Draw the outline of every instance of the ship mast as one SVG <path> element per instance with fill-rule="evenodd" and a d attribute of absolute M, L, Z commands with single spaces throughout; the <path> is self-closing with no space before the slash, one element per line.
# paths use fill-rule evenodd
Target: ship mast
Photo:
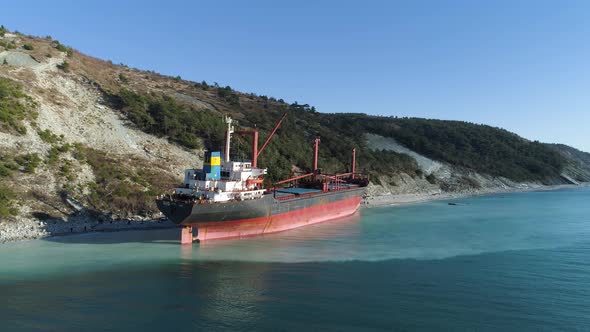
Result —
<path fill-rule="evenodd" d="M 249 130 L 235 132 L 238 134 L 243 135 L 252 135 L 253 138 L 252 143 L 252 167 L 257 168 L 258 166 L 257 160 L 260 155 L 275 134 L 278 129 L 287 115 L 285 112 L 280 119 L 276 124 L 271 133 L 266 140 L 260 149 L 258 149 L 258 130 Z M 229 150 L 229 146 L 226 146 L 226 149 Z M 227 155 L 228 160 L 230 155 Z M 232 133 L 234 132 L 232 127 Z M 226 142 L 228 140 L 226 137 Z"/>
<path fill-rule="evenodd" d="M 225 163 L 230 161 L 230 151 L 231 135 L 234 131 L 234 129 L 232 125 L 232 121 L 231 117 L 227 116 L 224 119 L 227 125 L 226 137 L 225 142 L 225 148 L 224 152 L 225 152 L 224 159 Z"/>

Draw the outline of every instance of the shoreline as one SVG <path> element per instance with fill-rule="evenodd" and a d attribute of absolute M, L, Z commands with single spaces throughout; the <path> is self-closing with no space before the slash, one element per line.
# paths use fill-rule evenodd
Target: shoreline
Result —
<path fill-rule="evenodd" d="M 469 191 L 458 192 L 420 193 L 398 194 L 380 195 L 368 196 L 361 201 L 361 208 L 371 208 L 402 205 L 422 203 L 426 202 L 449 199 L 454 199 L 508 193 L 519 193 L 541 191 L 550 191 L 564 189 L 582 188 L 590 186 L 590 182 L 576 184 L 570 184 L 530 186 L 525 188 L 512 187 L 504 188 L 492 188 Z"/>
<path fill-rule="evenodd" d="M 0 244 L 42 239 L 44 238 L 77 235 L 100 232 L 102 233 L 127 231 L 167 229 L 178 228 L 179 226 L 164 218 L 156 219 L 136 220 L 130 219 L 115 221 L 103 222 L 83 215 L 66 222 L 48 221 L 18 221 L 12 224 L 0 224 Z M 572 188 L 581 188 L 590 186 L 588 182 L 577 185 L 568 184 L 545 186 L 531 186 L 524 188 L 513 187 L 503 188 L 492 188 L 459 192 L 432 192 L 365 196 L 361 202 L 360 208 L 373 208 L 423 203 L 432 201 L 463 198 L 506 193 L 531 192 L 538 191 L 548 191 Z"/>
<path fill-rule="evenodd" d="M 75 217 L 68 221 L 60 221 L 50 220 L 46 221 L 28 220 L 17 221 L 13 223 L 4 225 L 0 224 L 0 244 L 42 239 L 46 238 L 77 235 L 93 233 L 103 233 L 144 230 L 157 230 L 177 228 L 179 226 L 166 219 L 161 218 L 157 219 L 143 219 L 145 220 L 132 219 L 114 220 L 105 222 L 100 220 L 83 215 Z"/>

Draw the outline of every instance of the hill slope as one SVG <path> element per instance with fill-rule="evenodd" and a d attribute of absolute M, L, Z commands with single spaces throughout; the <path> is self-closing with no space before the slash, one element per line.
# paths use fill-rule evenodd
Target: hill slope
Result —
<path fill-rule="evenodd" d="M 181 178 L 183 169 L 200 166 L 204 148 L 220 149 L 224 129 L 221 115 L 230 114 L 243 127 L 258 127 L 263 140 L 284 112 L 289 115 L 260 159 L 260 164 L 269 168 L 269 181 L 288 177 L 294 169 L 309 169 L 311 165 L 312 138 L 321 136 L 320 164 L 326 173 L 349 169 L 350 149 L 357 147 L 359 167 L 372 175 L 371 193 L 400 193 L 480 190 L 484 188 L 516 187 L 523 183 L 539 185 L 590 181 L 590 155 L 567 146 L 532 142 L 499 128 L 454 121 L 369 116 L 364 114 L 322 114 L 309 105 L 287 104 L 280 99 L 238 92 L 230 88 L 188 81 L 130 68 L 87 56 L 54 40 L 4 32 L 0 34 L 0 210 L 0 217 L 5 225 L 17 221 L 27 225 L 38 220 L 76 219 L 79 215 L 105 216 L 109 221 L 138 215 L 148 218 L 158 215 L 151 197 L 166 190 Z M 247 157 L 249 145 L 246 138 L 235 138 L 236 157 Z"/>

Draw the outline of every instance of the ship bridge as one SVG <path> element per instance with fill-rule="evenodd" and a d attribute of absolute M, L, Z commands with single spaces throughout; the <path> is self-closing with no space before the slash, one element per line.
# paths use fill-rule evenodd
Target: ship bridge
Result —
<path fill-rule="evenodd" d="M 262 180 L 261 176 L 267 174 L 267 169 L 252 167 L 251 161 L 229 161 L 221 163 L 221 155 L 219 151 L 211 152 L 207 151 L 205 155 L 203 169 L 191 169 L 185 170 L 185 175 L 183 183 L 180 187 L 176 188 L 175 193 L 187 196 L 187 198 L 205 201 L 220 202 L 235 200 L 260 198 L 266 190 L 261 188 Z"/>

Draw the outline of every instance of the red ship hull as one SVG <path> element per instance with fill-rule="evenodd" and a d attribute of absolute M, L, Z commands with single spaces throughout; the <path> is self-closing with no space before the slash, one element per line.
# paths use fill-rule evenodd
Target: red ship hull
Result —
<path fill-rule="evenodd" d="M 358 196 L 354 196 L 346 199 L 329 202 L 287 212 L 260 217 L 236 220 L 231 220 L 200 222 L 189 223 L 191 227 L 183 227 L 181 242 L 185 244 L 191 243 L 195 240 L 201 241 L 242 237 L 254 236 L 279 232 L 318 223 L 341 218 L 352 215 L 358 210 L 362 197 Z M 194 226 L 196 229 L 196 236 L 192 233 Z"/>

